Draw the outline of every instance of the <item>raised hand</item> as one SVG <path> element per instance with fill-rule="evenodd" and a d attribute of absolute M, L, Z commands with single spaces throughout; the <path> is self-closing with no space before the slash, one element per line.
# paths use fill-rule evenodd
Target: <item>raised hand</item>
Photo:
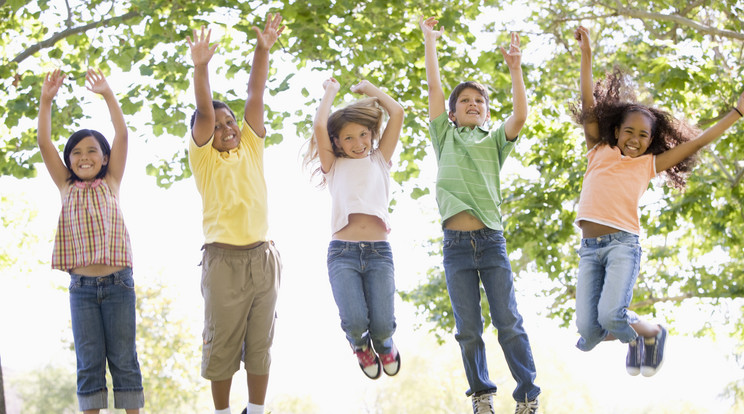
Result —
<path fill-rule="evenodd" d="M 333 92 L 334 94 L 338 92 L 340 88 L 340 84 L 339 83 L 335 78 L 331 77 L 330 78 L 324 81 L 323 83 L 323 87 L 325 91 Z"/>
<path fill-rule="evenodd" d="M 206 65 L 211 59 L 218 45 L 217 43 L 210 46 L 211 28 L 205 34 L 205 29 L 203 25 L 199 34 L 195 28 L 193 31 L 193 41 L 191 37 L 187 36 L 187 42 L 190 48 L 192 60 L 195 66 Z"/>
<path fill-rule="evenodd" d="M 369 93 L 376 89 L 376 88 L 372 83 L 367 80 L 361 80 L 358 84 L 351 86 L 350 90 L 354 93 L 363 94 L 370 96 L 372 95 Z"/>
<path fill-rule="evenodd" d="M 424 35 L 425 40 L 426 38 L 435 40 L 442 36 L 444 29 L 435 30 L 435 28 L 438 22 L 434 17 L 430 17 L 424 20 L 424 16 L 420 16 L 419 25 Z"/>
<path fill-rule="evenodd" d="M 512 32 L 510 46 L 507 52 L 504 47 L 499 47 L 506 63 L 510 70 L 520 68 L 521 64 L 521 59 L 522 55 L 519 47 L 520 43 L 519 35 L 515 32 Z"/>
<path fill-rule="evenodd" d="M 580 26 L 574 31 L 574 38 L 578 41 L 580 48 L 583 52 L 591 52 L 591 43 L 589 35 L 589 31 L 586 27 Z"/>
<path fill-rule="evenodd" d="M 105 78 L 100 69 L 99 68 L 97 72 L 92 69 L 88 69 L 85 77 L 87 82 L 86 87 L 89 90 L 95 93 L 102 95 L 111 91 L 111 90 Z"/>
<path fill-rule="evenodd" d="M 282 18 L 279 13 L 272 15 L 270 12 L 267 16 L 265 28 L 262 33 L 258 27 L 254 26 L 251 28 L 257 33 L 257 49 L 261 48 L 266 50 L 270 50 L 286 26 L 281 25 Z"/>
<path fill-rule="evenodd" d="M 65 74 L 62 74 L 60 69 L 56 69 L 55 71 L 49 72 L 45 75 L 42 87 L 41 96 L 41 100 L 46 101 L 51 101 L 56 95 L 64 80 L 66 76 Z"/>

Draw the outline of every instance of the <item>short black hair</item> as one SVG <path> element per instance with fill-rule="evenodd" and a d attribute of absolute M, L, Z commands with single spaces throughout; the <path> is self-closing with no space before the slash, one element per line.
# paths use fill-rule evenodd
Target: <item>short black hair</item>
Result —
<path fill-rule="evenodd" d="M 215 100 L 213 100 L 212 103 L 215 110 L 224 108 L 228 110 L 229 112 L 233 117 L 233 118 L 237 120 L 234 113 L 229 106 L 225 103 L 221 101 Z M 193 127 L 195 123 L 196 115 L 198 111 L 194 111 L 191 118 L 190 122 L 190 126 L 193 130 Z"/>

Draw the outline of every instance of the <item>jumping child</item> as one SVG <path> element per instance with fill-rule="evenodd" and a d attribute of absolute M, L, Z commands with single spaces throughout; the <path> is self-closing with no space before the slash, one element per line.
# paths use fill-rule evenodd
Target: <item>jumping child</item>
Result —
<path fill-rule="evenodd" d="M 627 101 L 621 98 L 624 92 L 629 92 L 623 72 L 608 73 L 605 80 L 593 86 L 591 44 L 587 28 L 579 27 L 574 34 L 581 51 L 580 81 L 582 108 L 574 110 L 576 121 L 584 126 L 588 162 L 581 193 L 576 222 L 582 232 L 578 280 L 576 290 L 576 321 L 580 337 L 577 347 L 583 351 L 589 351 L 602 341 L 617 339 L 629 345 L 626 360 L 627 373 L 634 375 L 653 376 L 662 365 L 667 332 L 664 327 L 643 320 L 629 309 L 635 282 L 640 270 L 641 247 L 639 243 L 640 223 L 638 215 L 639 201 L 653 177 L 663 172 L 670 186 L 682 188 L 685 184 L 685 173 L 691 171 L 694 161 L 691 157 L 699 150 L 716 139 L 739 119 L 744 108 L 744 93 L 740 96 L 737 104 L 714 125 L 701 133 L 686 123 L 675 119 L 669 113 L 635 102 L 631 95 Z"/>
<path fill-rule="evenodd" d="M 125 409 L 128 414 L 136 414 L 145 405 L 141 373 L 137 357 L 135 341 L 136 332 L 135 295 L 132 267 L 132 249 L 118 199 L 127 156 L 128 132 L 122 111 L 114 94 L 100 70 L 89 69 L 86 74 L 87 89 L 104 97 L 115 132 L 111 147 L 100 132 L 83 128 L 71 135 L 65 145 L 62 160 L 51 138 L 51 120 L 52 102 L 65 78 L 59 69 L 45 75 L 41 93 L 38 123 L 38 143 L 46 168 L 60 192 L 62 205 L 53 250 L 52 267 L 69 273 L 71 278 L 69 290 L 72 326 L 77 364 L 77 392 L 79 409 L 87 414 L 96 413 L 108 407 L 108 401 L 105 375 L 107 362 L 113 379 L 115 408 Z"/>
<path fill-rule="evenodd" d="M 364 374 L 371 379 L 378 379 L 383 371 L 390 376 L 396 375 L 400 368 L 400 355 L 392 340 L 395 329 L 394 304 L 395 285 L 392 252 L 386 237 L 390 231 L 388 208 L 389 204 L 389 176 L 392 155 L 398 142 L 405 113 L 399 103 L 365 79 L 350 89 L 354 92 L 371 97 L 351 104 L 330 114 L 331 106 L 341 85 L 332 77 L 323 83 L 325 92 L 313 123 L 314 133 L 303 163 L 307 166 L 319 161 L 320 165 L 312 174 L 322 174 L 322 184 L 327 184 L 332 197 L 331 241 L 328 248 L 327 263 L 330 282 L 341 320 L 341 326 Z M 382 135 L 380 131 L 385 109 L 389 118 Z"/>
<path fill-rule="evenodd" d="M 283 30 L 280 14 L 269 14 L 263 33 L 256 26 L 257 42 L 249 77 L 242 129 L 238 128 L 235 115 L 225 103 L 213 100 L 208 75 L 208 65 L 218 45 L 209 45 L 210 32 L 193 30 L 194 39 L 187 38 L 194 66 L 194 86 L 197 108 L 191 119 L 191 138 L 189 142 L 189 161 L 203 204 L 203 227 L 205 242 L 203 249 L 201 290 L 205 303 L 205 320 L 203 338 L 202 376 L 210 381 L 215 413 L 230 414 L 229 400 L 232 378 L 243 360 L 247 376 L 249 403 L 243 413 L 263 414 L 271 361 L 270 350 L 273 341 L 276 303 L 280 281 L 281 263 L 280 257 L 272 242 L 267 240 L 268 222 L 267 190 L 263 170 L 263 158 L 265 129 L 263 95 L 268 75 L 270 50 Z"/>
<path fill-rule="evenodd" d="M 522 74 L 518 34 L 512 33 L 509 51 L 500 49 L 511 74 L 514 112 L 503 124 L 489 130 L 485 124 L 490 118 L 487 89 L 481 84 L 470 81 L 456 85 L 449 98 L 449 113 L 446 108 L 437 59 L 436 42 L 444 30 L 435 30 L 438 20 L 421 17 L 419 23 L 425 39 L 425 63 L 428 85 L 430 133 L 439 168 L 436 184 L 436 196 L 443 224 L 443 261 L 447 286 L 454 314 L 457 332 L 455 337 L 460 346 L 469 388 L 465 394 L 472 397 L 474 414 L 493 413 L 492 396 L 498 387 L 489 379 L 484 342 L 482 338 L 483 326 L 479 287 L 482 282 L 489 304 L 493 324 L 497 330 L 499 342 L 517 386 L 512 395 L 517 402 L 516 413 L 533 413 L 537 412 L 540 389 L 535 383 L 536 371 L 527 334 L 523 327 L 523 320 L 517 309 L 511 268 L 507 252 L 499 207 L 502 202 L 499 173 L 526 120 L 528 110 L 525 87 Z"/>

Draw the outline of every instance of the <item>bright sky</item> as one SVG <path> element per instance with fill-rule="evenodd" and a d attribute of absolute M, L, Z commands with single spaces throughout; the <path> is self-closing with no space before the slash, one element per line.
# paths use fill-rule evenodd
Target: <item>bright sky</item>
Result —
<path fill-rule="evenodd" d="M 325 261 L 329 232 L 329 198 L 327 191 L 314 188 L 300 167 L 301 140 L 294 135 L 292 126 L 284 132 L 284 143 L 267 149 L 265 158 L 270 210 L 270 235 L 280 250 L 284 264 L 268 402 L 286 395 L 307 396 L 319 405 L 322 413 L 349 413 L 369 401 L 374 390 L 383 390 L 410 376 L 439 365 L 452 368 L 443 374 L 455 381 L 464 412 L 470 406 L 456 342 L 450 336 L 442 347 L 435 345 L 427 329 L 413 330 L 417 322 L 411 305 L 396 302 L 398 329 L 394 338 L 403 358 L 401 376 L 372 382 L 363 377 L 342 333 L 327 277 Z M 741 370 L 729 359 L 732 349 L 730 341 L 719 337 L 720 342 L 671 335 L 664 368 L 654 378 L 630 377 L 624 371 L 625 347 L 617 343 L 601 344 L 595 351 L 585 354 L 573 348 L 577 337 L 573 329 L 557 329 L 557 322 L 539 316 L 550 303 L 538 295 L 542 277 L 530 276 L 517 281 L 518 301 L 535 354 L 539 384 L 543 389 L 542 405 L 546 408 L 569 403 L 575 395 L 589 394 L 606 413 L 638 412 L 658 400 L 656 407 L 679 407 L 686 403 L 723 413 L 727 405 L 717 397 L 728 382 L 741 378 Z M 130 139 L 129 160 L 120 199 L 134 248 L 135 282 L 144 285 L 162 281 L 174 299 L 174 306 L 190 325 L 195 347 L 200 347 L 203 301 L 200 294 L 201 201 L 191 178 L 165 190 L 158 188 L 144 170 L 154 153 L 185 145 L 183 140 L 168 138 L 162 144 L 145 144 L 137 132 Z M 4 270 L 0 274 L 0 349 L 7 388 L 15 374 L 56 361 L 75 359 L 71 351 L 61 349 L 60 338 L 69 338 L 68 275 L 48 269 L 53 236 L 60 207 L 58 191 L 41 164 L 38 178 L 27 180 L 0 177 L 2 196 L 24 201 L 39 214 L 26 231 L 41 239 L 22 259 L 27 263 L 42 262 L 18 273 Z M 430 196 L 414 201 L 401 196 L 392 217 L 391 244 L 394 250 L 398 290 L 410 290 L 424 279 L 425 271 L 441 259 L 428 256 L 423 246 L 427 239 L 440 235 L 435 200 Z M 510 396 L 514 383 L 507 372 L 492 326 L 486 329 L 491 376 L 501 387 L 498 399 L 511 407 Z M 331 73 L 304 74 L 293 79 L 293 89 L 308 85 L 311 95 L 320 97 L 322 79 Z M 686 332 L 688 322 L 698 323 L 709 316 L 690 306 L 677 312 L 676 325 Z M 234 412 L 238 412 L 247 399 L 240 372 L 233 384 Z M 112 136 L 107 116 L 97 116 L 85 124 L 102 131 L 108 137 Z M 422 183 L 434 183 L 436 167 L 430 158 L 423 165 Z M 294 112 L 298 99 L 279 101 L 267 95 L 268 104 Z M 425 370 L 408 363 L 418 355 L 428 361 Z M 5 230 L 0 237 L 3 246 L 10 246 L 16 240 Z M 99 104 L 98 98 L 87 91 L 79 91 L 91 102 Z M 116 93 L 124 87 L 109 78 Z M 223 86 L 212 76 L 215 90 Z"/>

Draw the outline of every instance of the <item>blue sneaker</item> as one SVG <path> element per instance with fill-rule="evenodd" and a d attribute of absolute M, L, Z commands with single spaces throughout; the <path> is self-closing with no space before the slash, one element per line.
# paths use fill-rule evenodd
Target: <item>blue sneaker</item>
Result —
<path fill-rule="evenodd" d="M 626 370 L 630 375 L 635 376 L 641 373 L 641 367 L 644 355 L 644 339 L 642 336 L 638 336 L 635 340 L 628 343 L 628 350 L 626 358 Z"/>
<path fill-rule="evenodd" d="M 665 347 L 665 343 L 667 335 L 667 331 L 664 327 L 660 325 L 661 331 L 655 338 L 652 344 L 648 344 L 649 340 L 645 340 L 643 361 L 641 365 L 641 372 L 643 376 L 650 377 L 657 373 L 663 363 L 663 356 Z"/>

